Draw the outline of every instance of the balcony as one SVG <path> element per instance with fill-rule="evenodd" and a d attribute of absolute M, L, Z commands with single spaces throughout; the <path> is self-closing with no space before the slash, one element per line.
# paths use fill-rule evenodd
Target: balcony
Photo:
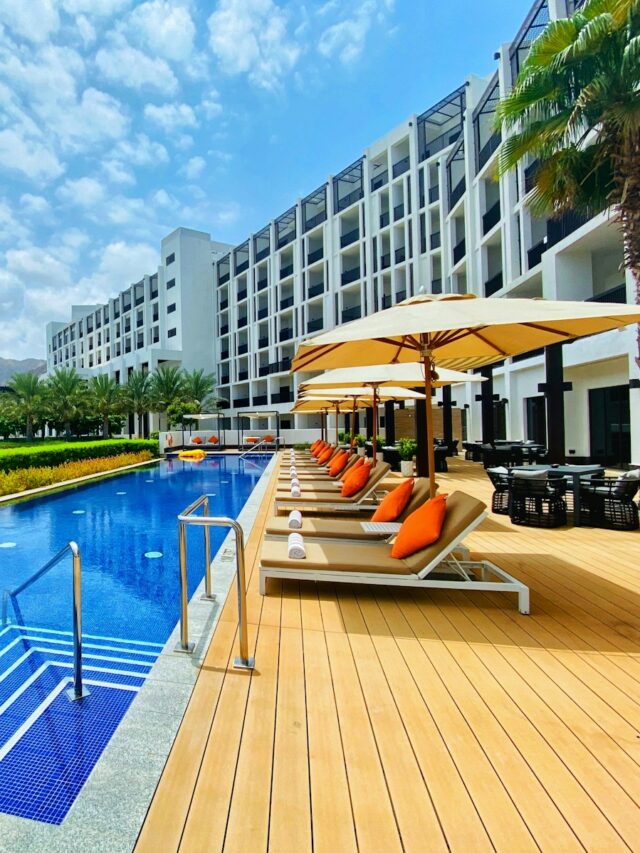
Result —
<path fill-rule="evenodd" d="M 305 232 L 310 230 L 316 227 L 326 221 L 327 216 L 326 211 L 323 211 L 305 220 Z"/>
<path fill-rule="evenodd" d="M 548 246 L 553 246 L 572 233 L 580 227 L 588 222 L 591 216 L 577 213 L 573 211 L 567 211 L 558 218 L 548 220 L 547 225 L 547 234 Z"/>
<path fill-rule="evenodd" d="M 230 277 L 230 272 L 228 271 L 219 275 L 218 284 L 221 285 L 229 281 Z"/>
<path fill-rule="evenodd" d="M 453 251 L 453 265 L 457 264 L 466 254 L 466 242 L 464 238 L 463 238 L 454 246 Z"/>
<path fill-rule="evenodd" d="M 229 384 L 229 374 L 225 374 L 220 376 L 220 385 L 225 385 Z"/>
<path fill-rule="evenodd" d="M 312 264 L 322 259 L 323 257 L 323 246 L 318 249 L 308 253 L 307 258 L 307 263 Z"/>
<path fill-rule="evenodd" d="M 500 220 L 501 212 L 500 201 L 498 200 L 484 213 L 482 218 L 483 228 L 483 235 L 486 235 Z"/>
<path fill-rule="evenodd" d="M 525 195 L 529 193 L 534 188 L 536 181 L 536 175 L 540 164 L 538 160 L 534 160 L 529 166 L 524 169 L 524 183 Z"/>
<path fill-rule="evenodd" d="M 361 189 L 357 189 L 346 195 L 338 200 L 337 206 L 339 211 L 344 210 L 362 198 L 363 194 Z"/>
<path fill-rule="evenodd" d="M 466 190 L 466 180 L 464 176 L 460 180 L 451 191 L 449 195 L 449 205 L 450 209 L 453 208 L 462 197 Z"/>
<path fill-rule="evenodd" d="M 320 331 L 323 327 L 323 318 L 317 318 L 319 319 L 309 320 L 307 324 L 307 333 L 311 333 L 313 332 Z"/>
<path fill-rule="evenodd" d="M 410 157 L 406 156 L 399 161 L 393 165 L 392 170 L 393 179 L 397 177 L 409 170 L 410 166 Z"/>
<path fill-rule="evenodd" d="M 238 355 L 242 355 L 247 353 L 248 351 L 248 346 L 247 342 L 242 344 L 238 345 L 237 351 Z"/>
<path fill-rule="evenodd" d="M 295 231 L 291 231 L 286 234 L 278 238 L 277 245 L 278 249 L 282 248 L 291 242 L 295 239 Z"/>
<path fill-rule="evenodd" d="M 258 339 L 258 348 L 262 349 L 267 347 L 269 343 L 269 339 L 267 335 Z"/>
<path fill-rule="evenodd" d="M 360 278 L 360 268 L 361 267 L 357 266 L 343 272 L 341 276 L 341 284 L 344 285 L 356 281 Z"/>
<path fill-rule="evenodd" d="M 430 233 L 430 246 L 431 250 L 438 249 L 441 245 L 441 235 L 440 231 Z"/>
<path fill-rule="evenodd" d="M 401 290 L 396 293 L 396 303 L 402 302 L 402 301 L 406 299 L 406 290 Z"/>
<path fill-rule="evenodd" d="M 395 262 L 396 264 L 404 262 L 406 259 L 406 251 L 404 246 L 395 250 Z"/>
<path fill-rule="evenodd" d="M 387 227 L 390 223 L 390 214 L 388 210 L 380 214 L 380 228 Z"/>
<path fill-rule="evenodd" d="M 257 290 L 260 291 L 264 290 L 267 286 L 268 282 L 268 278 L 266 276 L 265 278 L 259 279 L 257 282 Z"/>
<path fill-rule="evenodd" d="M 281 267 L 280 272 L 280 278 L 281 280 L 292 275 L 293 273 L 293 263 L 292 263 L 285 266 Z"/>
<path fill-rule="evenodd" d="M 249 261 L 248 259 L 236 265 L 235 270 L 235 274 L 238 275 L 247 270 L 249 266 Z"/>
<path fill-rule="evenodd" d="M 238 397 L 233 400 L 233 404 L 234 408 L 244 408 L 249 407 L 250 403 L 250 397 Z"/>
<path fill-rule="evenodd" d="M 342 323 L 349 322 L 361 318 L 361 310 L 360 306 L 356 306 L 345 310 L 344 308 L 341 314 L 341 319 Z"/>
<path fill-rule="evenodd" d="M 237 301 L 239 302 L 247 298 L 247 291 L 248 290 L 244 289 L 239 291 L 238 292 L 237 297 Z"/>
<path fill-rule="evenodd" d="M 269 375 L 270 370 L 270 366 L 271 365 L 268 364 L 264 365 L 260 365 L 258 369 L 258 374 L 260 377 Z"/>
<path fill-rule="evenodd" d="M 373 178 L 371 180 L 371 193 L 379 189 L 384 186 L 388 183 L 388 171 L 386 170 L 383 172 L 381 172 Z"/>
<path fill-rule="evenodd" d="M 253 400 L 252 406 L 262 406 L 268 404 L 268 395 L 264 394 L 262 395 L 254 395 Z"/>
<path fill-rule="evenodd" d="M 541 263 L 542 254 L 548 247 L 546 238 L 545 238 L 527 250 L 527 261 L 529 270 Z"/>
<path fill-rule="evenodd" d="M 279 392 L 272 393 L 271 398 L 271 403 L 287 403 L 292 402 L 293 397 L 291 389 L 284 389 Z"/>
<path fill-rule="evenodd" d="M 294 298 L 295 297 L 291 296 L 286 298 L 281 299 L 279 305 L 281 310 L 283 310 L 293 306 L 294 304 Z"/>
<path fill-rule="evenodd" d="M 223 351 L 221 351 L 220 357 L 223 361 L 228 359 L 229 357 L 229 351 L 227 350 Z"/>
<path fill-rule="evenodd" d="M 139 318 L 136 322 L 136 328 L 139 328 L 143 326 L 144 324 L 144 320 L 143 318 Z"/>
<path fill-rule="evenodd" d="M 292 328 L 285 328 L 281 330 L 279 336 L 279 341 L 284 341 L 292 339 L 293 335 L 293 331 Z"/>
<path fill-rule="evenodd" d="M 258 309 L 257 314 L 257 319 L 260 320 L 266 318 L 268 315 L 268 307 L 263 307 Z"/>
<path fill-rule="evenodd" d="M 400 204 L 393 207 L 393 211 L 394 215 L 394 221 L 397 221 L 403 218 L 405 210 L 404 202 Z"/>
<path fill-rule="evenodd" d="M 244 381 L 248 380 L 248 370 L 244 370 L 238 371 L 238 381 Z"/>
<path fill-rule="evenodd" d="M 495 132 L 478 152 L 477 156 L 478 164 L 478 170 L 481 170 L 488 161 L 499 146 L 501 141 L 501 136 L 500 132 Z"/>
<path fill-rule="evenodd" d="M 238 328 L 242 328 L 246 327 L 247 323 L 247 317 L 246 315 L 238 318 Z"/>
<path fill-rule="evenodd" d="M 229 328 L 228 324 L 225 324 L 220 326 L 220 330 L 219 332 L 220 336 L 223 336 L 228 334 L 229 332 Z"/>
<path fill-rule="evenodd" d="M 258 262 L 268 256 L 270 252 L 270 248 L 271 247 L 267 246 L 258 251 L 255 256 L 255 261 Z"/>
<path fill-rule="evenodd" d="M 220 301 L 219 306 L 219 310 L 222 311 L 228 308 L 229 303 L 228 299 L 225 299 Z"/>
<path fill-rule="evenodd" d="M 485 296 L 489 297 L 494 294 L 503 287 L 503 275 L 502 270 L 484 283 Z"/>
<path fill-rule="evenodd" d="M 623 283 L 603 293 L 590 297 L 584 301 L 602 303 L 610 303 L 627 304 L 627 298 L 626 285 Z"/>
<path fill-rule="evenodd" d="M 429 188 L 428 193 L 428 199 L 430 204 L 438 201 L 440 197 L 440 189 L 438 184 Z"/>
<path fill-rule="evenodd" d="M 341 249 L 353 243 L 359 239 L 359 228 L 357 227 L 341 236 L 340 241 Z"/>
<path fill-rule="evenodd" d="M 386 309 L 392 306 L 393 302 L 393 297 L 389 294 L 384 294 L 382 300 L 382 309 Z"/>
<path fill-rule="evenodd" d="M 381 267 L 383 270 L 390 267 L 391 261 L 391 256 L 390 252 L 381 255 L 380 261 Z"/>
<path fill-rule="evenodd" d="M 324 282 L 320 282 L 308 287 L 307 294 L 307 298 L 310 299 L 315 297 L 324 293 Z"/>
<path fill-rule="evenodd" d="M 431 292 L 434 294 L 442 294 L 442 278 L 433 278 L 431 284 Z"/>
<path fill-rule="evenodd" d="M 458 139 L 462 131 L 461 127 L 447 131 L 426 143 L 420 154 L 420 160 L 422 161 L 431 157 Z"/>

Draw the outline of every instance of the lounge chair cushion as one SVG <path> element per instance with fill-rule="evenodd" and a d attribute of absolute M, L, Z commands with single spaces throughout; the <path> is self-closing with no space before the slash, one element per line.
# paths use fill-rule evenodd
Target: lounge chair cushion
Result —
<path fill-rule="evenodd" d="M 202 442 L 202 438 L 198 436 L 196 436 L 191 439 L 192 443 L 197 444 L 201 444 Z"/>
<path fill-rule="evenodd" d="M 402 526 L 395 539 L 391 552 L 392 558 L 403 559 L 417 552 L 438 541 L 440 537 L 444 523 L 446 512 L 446 495 L 438 495 L 429 500 L 415 511 L 403 522 Z"/>
<path fill-rule="evenodd" d="M 265 568 L 292 567 L 296 569 L 376 573 L 406 575 L 414 573 L 404 561 L 390 558 L 388 544 L 355 544 L 348 548 L 342 543 L 320 543 L 305 541 L 306 556 L 304 560 L 292 560 L 288 558 L 287 541 L 271 541 L 267 540 L 263 543 L 261 557 L 261 566 Z"/>
<path fill-rule="evenodd" d="M 339 451 L 329 465 L 329 475 L 334 478 L 343 471 L 348 461 L 349 455 L 346 451 Z"/>
<path fill-rule="evenodd" d="M 513 474 L 514 478 L 518 479 L 539 480 L 546 481 L 548 478 L 548 470 L 536 470 L 530 471 L 518 470 L 514 470 Z"/>
<path fill-rule="evenodd" d="M 364 464 L 364 457 L 359 456 L 353 464 L 349 469 L 347 473 L 340 479 L 343 484 L 349 476 L 351 476 L 352 472 L 353 472 Z"/>
<path fill-rule="evenodd" d="M 617 497 L 623 497 L 629 493 L 632 497 L 635 493 L 635 489 L 640 478 L 640 469 L 632 469 L 618 476 L 613 494 Z"/>
<path fill-rule="evenodd" d="M 383 499 L 372 517 L 372 521 L 377 522 L 391 522 L 396 520 L 406 507 L 412 495 L 414 484 L 413 478 L 409 478 L 387 494 Z"/>
<path fill-rule="evenodd" d="M 321 440 L 320 439 L 316 439 L 310 446 L 309 450 L 311 451 L 312 453 L 321 442 Z"/>
<path fill-rule="evenodd" d="M 214 444 L 218 444 L 219 442 L 219 438 L 216 436 L 210 436 L 208 439 L 208 443 Z"/>
<path fill-rule="evenodd" d="M 348 476 L 342 486 L 341 493 L 342 497 L 351 497 L 359 492 L 363 489 L 369 478 L 371 471 L 370 465 L 363 465 L 353 470 L 353 473 Z"/>

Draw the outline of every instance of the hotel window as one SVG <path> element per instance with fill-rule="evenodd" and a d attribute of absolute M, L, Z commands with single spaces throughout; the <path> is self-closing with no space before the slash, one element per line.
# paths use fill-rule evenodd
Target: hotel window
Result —
<path fill-rule="evenodd" d="M 167 266 L 171 264 L 175 261 L 175 253 L 170 253 L 166 258 L 165 263 Z"/>
<path fill-rule="evenodd" d="M 167 306 L 167 313 L 170 314 L 175 312 L 176 310 L 176 305 L 177 304 L 173 303 Z"/>
<path fill-rule="evenodd" d="M 159 341 L 159 326 L 154 326 L 152 332 L 153 337 L 152 339 L 153 343 L 158 343 Z"/>
<path fill-rule="evenodd" d="M 159 318 L 159 307 L 158 303 L 154 303 L 152 307 L 152 320 L 153 322 L 157 322 Z"/>
<path fill-rule="evenodd" d="M 169 329 L 167 335 L 169 338 L 174 337 L 175 337 L 177 332 L 176 328 L 172 328 L 174 329 Z"/>
<path fill-rule="evenodd" d="M 166 284 L 166 288 L 167 290 L 173 288 L 175 285 L 175 278 L 171 278 L 173 279 L 168 280 Z"/>

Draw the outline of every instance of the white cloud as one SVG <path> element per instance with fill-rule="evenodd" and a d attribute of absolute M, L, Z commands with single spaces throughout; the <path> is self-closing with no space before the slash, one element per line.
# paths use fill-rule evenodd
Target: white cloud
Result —
<path fill-rule="evenodd" d="M 122 11 L 131 4 L 131 0 L 62 0 L 62 7 L 70 14 L 74 15 L 84 13 L 90 16 L 103 17 L 108 17 L 113 15 L 117 12 Z"/>
<path fill-rule="evenodd" d="M 202 173 L 206 166 L 206 161 L 201 156 L 194 156 L 182 167 L 181 172 L 187 179 L 191 181 L 197 179 Z"/>
<path fill-rule="evenodd" d="M 188 9 L 166 0 L 150 0 L 136 7 L 130 15 L 127 28 L 132 38 L 154 53 L 174 61 L 183 61 L 189 59 L 193 51 L 193 45 L 196 29 Z"/>
<path fill-rule="evenodd" d="M 118 292 L 131 282 L 139 279 L 145 274 L 155 273 L 159 263 L 158 250 L 149 244 L 145 243 L 130 243 L 120 240 L 108 244 L 102 251 L 95 272 L 80 279 L 77 286 L 81 290 L 86 289 L 92 296 L 92 300 L 99 301 L 104 301 L 110 296 Z"/>
<path fill-rule="evenodd" d="M 132 47 L 122 40 L 118 40 L 116 44 L 107 48 L 103 48 L 98 51 L 95 59 L 97 68 L 107 80 L 136 90 L 147 89 L 154 89 L 169 95 L 174 95 L 178 88 L 178 81 L 170 67 L 163 59 L 150 57 L 145 53 Z"/>
<path fill-rule="evenodd" d="M 263 88 L 276 89 L 284 76 L 295 66 L 300 54 L 300 47 L 288 33 L 288 14 L 271 0 L 218 0 L 216 9 L 208 19 L 209 45 L 219 62 L 221 69 L 228 74 L 246 74 L 251 82 Z"/>
<path fill-rule="evenodd" d="M 105 197 L 105 190 L 102 184 L 98 181 L 89 177 L 84 177 L 76 180 L 68 179 L 57 191 L 57 196 L 64 202 L 74 206 L 86 208 L 91 208 L 102 202 Z"/>
<path fill-rule="evenodd" d="M 168 162 L 169 158 L 166 148 L 161 144 L 152 140 L 146 134 L 137 134 L 134 138 L 121 141 L 116 147 L 114 151 L 115 158 L 133 166 L 144 166 L 155 165 Z"/>
<path fill-rule="evenodd" d="M 376 23 L 384 23 L 386 19 L 386 13 L 392 10 L 394 5 L 394 0 L 363 0 L 354 9 L 351 16 L 326 28 L 321 35 L 318 45 L 319 52 L 326 58 L 337 58 L 345 65 L 353 63 L 361 56 L 364 49 L 367 36 L 372 27 Z"/>
<path fill-rule="evenodd" d="M 58 30 L 60 21 L 53 0 L 0 0 L 0 22 L 4 23 L 16 34 L 34 43 L 45 43 L 52 34 Z"/>
<path fill-rule="evenodd" d="M 21 195 L 20 199 L 20 203 L 25 213 L 38 215 L 50 212 L 50 205 L 47 199 L 42 196 L 26 193 Z"/>
<path fill-rule="evenodd" d="M 58 134 L 61 144 L 79 150 L 90 148 L 107 141 L 117 141 L 126 135 L 129 125 L 129 120 L 121 103 L 109 94 L 90 87 L 84 91 L 77 103 L 68 104 L 65 114 L 53 114 L 53 107 L 49 114 L 49 124 Z"/>
<path fill-rule="evenodd" d="M 220 102 L 220 94 L 214 89 L 208 92 L 203 98 L 199 108 L 206 118 L 210 120 L 218 117 L 223 112 L 223 108 Z"/>
<path fill-rule="evenodd" d="M 96 36 L 96 32 L 94 27 L 85 15 L 79 15 L 76 19 L 75 23 L 79 33 L 85 45 L 92 44 L 95 40 Z"/>
<path fill-rule="evenodd" d="M 152 104 L 147 104 L 144 108 L 144 116 L 157 125 L 163 128 L 166 132 L 170 133 L 180 128 L 193 128 L 197 126 L 197 120 L 194 111 L 189 105 L 182 103 L 170 103 L 160 106 L 156 106 Z"/>
<path fill-rule="evenodd" d="M 110 159 L 102 162 L 102 168 L 109 182 L 116 184 L 127 185 L 133 185 L 137 182 L 134 174 L 129 170 L 125 164 L 115 159 Z"/>
<path fill-rule="evenodd" d="M 29 238 L 29 231 L 24 222 L 24 216 L 15 214 L 11 206 L 4 201 L 0 201 L 0 243 L 15 246 L 25 241 Z"/>
<path fill-rule="evenodd" d="M 63 174 L 64 168 L 53 151 L 35 139 L 29 139 L 12 129 L 0 130 L 0 166 L 12 171 L 16 171 L 39 183 L 47 182 Z"/>
<path fill-rule="evenodd" d="M 70 282 L 70 271 L 54 255 L 45 249 L 34 246 L 23 249 L 11 249 L 6 252 L 6 269 L 9 274 L 14 276 L 25 284 L 37 288 L 41 286 L 66 284 Z"/>
<path fill-rule="evenodd" d="M 159 207 L 170 207 L 175 203 L 171 196 L 163 189 L 159 189 L 152 197 L 153 204 Z"/>

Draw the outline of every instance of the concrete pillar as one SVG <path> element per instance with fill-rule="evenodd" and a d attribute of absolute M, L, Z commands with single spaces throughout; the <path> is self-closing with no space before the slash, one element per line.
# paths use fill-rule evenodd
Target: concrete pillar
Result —
<path fill-rule="evenodd" d="M 443 417 L 443 436 L 445 443 L 450 444 L 453 439 L 452 406 L 452 397 L 451 386 L 443 386 L 442 391 Z"/>
<path fill-rule="evenodd" d="M 428 476 L 428 458 L 427 443 L 426 404 L 431 405 L 431 400 L 427 401 L 423 400 L 416 400 L 415 405 L 415 435 L 417 443 L 416 460 L 416 468 L 417 476 L 423 477 Z"/>
<path fill-rule="evenodd" d="M 485 444 L 492 444 L 495 438 L 494 431 L 494 411 L 493 388 L 493 370 L 492 366 L 488 366 L 481 369 L 481 375 L 486 379 L 481 384 L 481 391 L 480 395 L 481 409 L 482 441 Z"/>
<path fill-rule="evenodd" d="M 386 444 L 391 445 L 395 444 L 395 409 L 393 401 L 386 401 L 384 405 L 385 417 L 385 428 Z"/>
<path fill-rule="evenodd" d="M 543 389 L 546 397 L 547 413 L 547 439 L 548 461 L 552 463 L 563 464 L 565 460 L 565 426 L 564 403 L 564 391 L 569 389 L 564 385 L 562 344 L 555 344 L 545 348 L 545 361 L 546 381 Z"/>

